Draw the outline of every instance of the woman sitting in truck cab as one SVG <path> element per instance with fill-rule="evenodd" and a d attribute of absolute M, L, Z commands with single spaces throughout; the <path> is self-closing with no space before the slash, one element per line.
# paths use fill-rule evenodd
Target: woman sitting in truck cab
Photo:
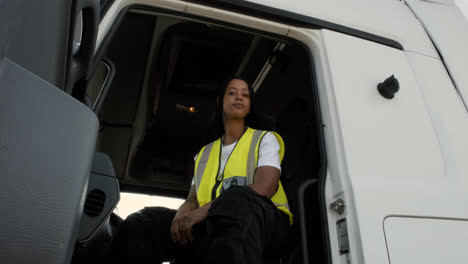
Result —
<path fill-rule="evenodd" d="M 129 216 L 122 224 L 119 233 L 114 242 L 114 256 L 116 261 L 122 263 L 159 263 L 173 260 L 177 263 L 261 263 L 263 254 L 281 256 L 287 246 L 292 220 L 292 215 L 289 209 L 286 196 L 280 181 L 281 161 L 284 154 L 284 142 L 277 133 L 252 129 L 246 125 L 253 124 L 255 117 L 253 91 L 246 81 L 239 77 L 233 77 L 223 88 L 218 99 L 218 119 L 224 134 L 218 139 L 202 148 L 195 158 L 194 179 L 188 197 L 177 211 L 160 207 L 146 208 Z"/>

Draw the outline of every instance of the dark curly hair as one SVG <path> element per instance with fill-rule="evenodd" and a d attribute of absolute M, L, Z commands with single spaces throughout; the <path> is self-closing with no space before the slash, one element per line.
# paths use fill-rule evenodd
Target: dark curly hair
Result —
<path fill-rule="evenodd" d="M 247 85 L 249 91 L 250 105 L 250 109 L 245 119 L 245 125 L 249 127 L 255 127 L 257 122 L 257 118 L 255 108 L 255 95 L 252 87 L 247 80 L 240 76 L 232 76 L 232 77 L 225 79 L 219 87 L 217 91 L 217 95 L 219 99 L 217 106 L 216 115 L 217 137 L 221 137 L 224 133 L 223 110 L 223 99 L 229 83 L 232 79 L 240 80 L 244 81 Z"/>

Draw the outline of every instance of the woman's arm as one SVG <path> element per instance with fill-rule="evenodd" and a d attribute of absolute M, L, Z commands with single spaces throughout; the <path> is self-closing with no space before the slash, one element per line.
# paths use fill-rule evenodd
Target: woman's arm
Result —
<path fill-rule="evenodd" d="M 190 211 L 195 209 L 199 207 L 198 206 L 196 191 L 195 185 L 192 185 L 190 189 L 189 193 L 184 203 L 178 208 L 178 212 L 181 211 Z"/>
<path fill-rule="evenodd" d="M 279 143 L 276 137 L 273 133 L 267 132 L 262 139 L 260 143 L 259 149 L 258 166 L 255 172 L 254 181 L 250 186 L 253 190 L 262 195 L 268 198 L 270 198 L 276 193 L 279 183 L 281 171 L 280 170 L 280 154 L 279 156 L 280 147 Z"/>
<path fill-rule="evenodd" d="M 280 171 L 278 168 L 271 166 L 261 166 L 256 169 L 254 179 L 254 183 L 248 186 L 259 194 L 268 198 L 271 198 L 276 193 L 279 183 L 280 175 Z"/>

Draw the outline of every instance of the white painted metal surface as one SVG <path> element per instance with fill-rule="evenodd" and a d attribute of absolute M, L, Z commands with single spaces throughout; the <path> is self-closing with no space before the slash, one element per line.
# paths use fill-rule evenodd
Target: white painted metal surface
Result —
<path fill-rule="evenodd" d="M 122 10 L 131 5 L 141 5 L 152 6 L 175 11 L 181 12 L 181 14 L 194 14 L 199 16 L 226 22 L 254 28 L 260 30 L 281 35 L 287 35 L 290 26 L 253 17 L 234 13 L 213 8 L 181 1 L 173 0 L 115 0 L 111 7 L 107 12 L 100 24 L 98 33 L 96 49 L 96 52 L 104 38 L 108 33 L 112 25 Z"/>
<path fill-rule="evenodd" d="M 335 224 L 340 219 L 347 217 L 351 247 L 350 263 L 388 263 L 382 224 L 384 218 L 391 214 L 444 216 L 468 219 L 468 164 L 466 160 L 468 153 L 468 119 L 465 110 L 441 61 L 435 58 L 411 52 L 401 51 L 349 36 L 325 30 L 320 34 L 311 30 L 292 28 L 288 36 L 298 39 L 310 47 L 314 56 L 327 147 L 329 174 L 327 178 L 326 197 L 328 205 L 339 198 L 346 200 L 347 209 L 341 217 L 329 209 L 328 219 L 333 263 L 347 263 L 347 258 L 338 254 Z M 385 99 L 378 94 L 376 85 L 394 73 L 400 82 L 401 90 L 392 101 Z"/>
<path fill-rule="evenodd" d="M 414 218 L 400 217 L 390 217 L 385 219 L 384 226 L 389 254 L 389 261 L 393 264 L 415 263 L 434 264 L 457 263 L 466 263 L 467 255 L 466 251 L 468 238 L 468 221 L 452 219 Z"/>
<path fill-rule="evenodd" d="M 465 102 L 468 103 L 468 76 L 467 72 L 468 66 L 468 23 L 461 11 L 454 5 L 440 4 L 418 0 L 407 0 L 406 2 L 411 9 L 421 22 L 430 36 L 439 51 L 450 74 L 453 78 L 454 82 Z"/>
<path fill-rule="evenodd" d="M 139 4 L 144 5 L 153 6 L 176 11 L 184 12 L 187 7 L 187 2 L 170 0 L 115 0 L 112 5 L 109 9 L 106 14 L 102 19 L 99 28 L 96 44 L 96 51 L 97 51 L 103 40 L 108 33 L 111 27 L 114 23 L 121 11 L 127 7 L 131 5 Z"/>
<path fill-rule="evenodd" d="M 342 157 L 342 169 L 339 175 L 330 174 L 331 178 L 336 177 L 342 182 L 345 200 L 350 208 L 345 216 L 349 219 L 350 243 L 357 243 L 356 248 L 350 250 L 353 263 L 385 263 L 387 255 L 381 223 L 386 215 L 394 213 L 433 213 L 434 206 L 422 203 L 421 199 L 430 197 L 432 191 L 437 192 L 437 185 L 427 184 L 433 182 L 441 183 L 444 173 L 444 163 L 437 139 L 411 68 L 408 64 L 404 52 L 349 36 L 324 30 L 323 35 L 326 54 L 332 82 L 325 92 L 331 94 L 327 97 L 335 101 L 335 109 L 321 109 L 325 112 L 334 112 L 336 125 L 330 120 L 324 120 L 326 126 L 331 128 L 325 132 L 333 134 L 326 139 L 340 139 L 334 145 L 342 145 L 336 155 Z M 401 90 L 393 100 L 384 99 L 377 91 L 376 86 L 393 73 L 400 82 Z M 336 156 L 329 156 L 328 161 L 332 164 L 336 162 Z M 362 258 L 352 255 L 362 253 Z M 359 233 L 353 238 L 353 231 Z"/>
<path fill-rule="evenodd" d="M 396 40 L 401 43 L 406 50 L 425 54 L 431 56 L 437 56 L 437 53 L 426 34 L 422 31 L 419 21 L 415 18 L 407 7 L 404 2 L 396 0 L 316 0 L 312 1 L 308 0 L 249 0 L 252 2 L 277 8 L 312 17 L 340 25 Z"/>
<path fill-rule="evenodd" d="M 428 113 L 429 113 L 435 133 L 436 133 L 445 165 L 443 177 L 437 182 L 427 182 L 425 183 L 433 185 L 434 192 L 428 206 L 433 206 L 434 212 L 438 212 L 439 216 L 449 216 L 463 218 L 468 218 L 468 205 L 466 192 L 468 194 L 468 164 L 467 160 L 468 154 L 468 119 L 466 111 L 456 92 L 450 79 L 441 61 L 418 54 L 406 53 L 407 59 L 412 68 Z M 431 190 L 423 190 L 425 194 Z"/>
<path fill-rule="evenodd" d="M 199 16 L 222 21 L 234 24 L 256 29 L 281 35 L 286 35 L 289 30 L 289 26 L 283 24 L 270 21 L 236 13 L 222 10 L 197 4 L 189 3 L 187 9 L 187 14 L 193 14 Z"/>

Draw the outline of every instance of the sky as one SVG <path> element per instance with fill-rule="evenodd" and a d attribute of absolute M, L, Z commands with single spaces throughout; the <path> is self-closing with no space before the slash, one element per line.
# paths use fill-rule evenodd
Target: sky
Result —
<path fill-rule="evenodd" d="M 120 201 L 115 211 L 114 212 L 124 219 L 130 214 L 135 212 L 147 206 L 162 206 L 174 209 L 176 209 L 182 204 L 184 200 L 159 196 L 154 196 L 138 194 L 126 193 L 121 193 Z M 455 0 L 456 4 L 457 4 L 467 20 L 468 22 L 468 0 Z"/>

